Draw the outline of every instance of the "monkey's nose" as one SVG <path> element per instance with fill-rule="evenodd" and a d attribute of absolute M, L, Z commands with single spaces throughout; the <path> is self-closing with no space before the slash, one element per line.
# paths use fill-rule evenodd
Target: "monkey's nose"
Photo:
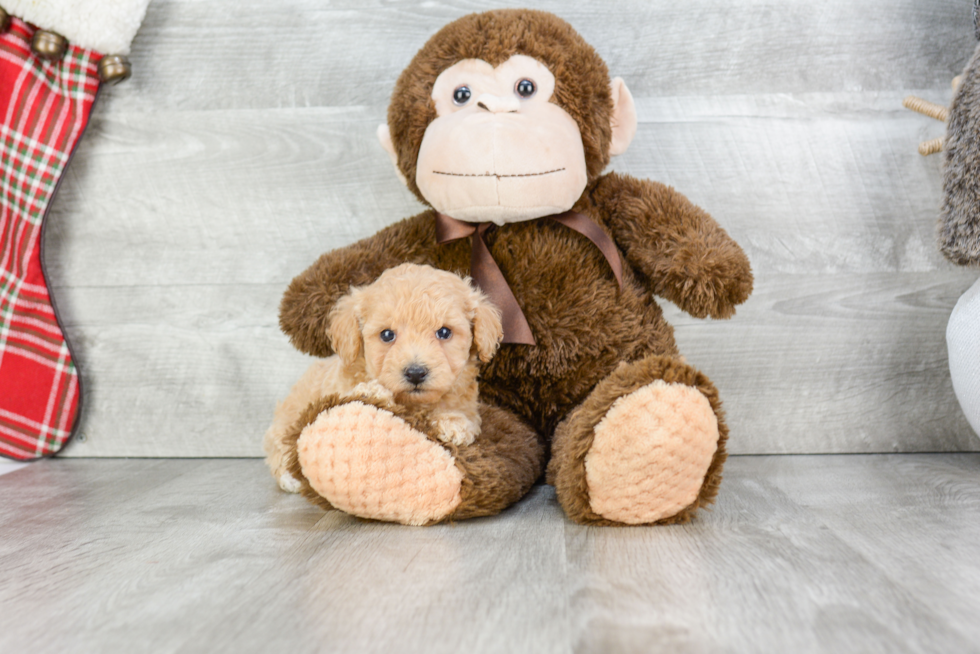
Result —
<path fill-rule="evenodd" d="M 417 386 L 424 382 L 428 374 L 427 368 L 417 364 L 412 364 L 403 371 L 403 374 L 406 380 Z"/>
<path fill-rule="evenodd" d="M 488 93 L 483 93 L 477 99 L 477 106 L 492 113 L 518 112 L 520 106 L 520 102 L 517 97 L 512 96 L 504 97 L 499 96 Z"/>

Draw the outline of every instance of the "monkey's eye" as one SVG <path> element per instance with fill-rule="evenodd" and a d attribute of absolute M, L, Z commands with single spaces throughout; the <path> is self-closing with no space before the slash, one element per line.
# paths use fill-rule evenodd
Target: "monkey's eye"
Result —
<path fill-rule="evenodd" d="M 453 94 L 453 100 L 456 105 L 464 105 L 471 97 L 472 93 L 469 87 L 464 85 L 456 88 Z"/>
<path fill-rule="evenodd" d="M 536 88 L 535 84 L 532 80 L 525 78 L 516 83 L 515 89 L 516 93 L 521 97 L 526 99 L 534 95 Z"/>
<path fill-rule="evenodd" d="M 384 343 L 389 343 L 395 340 L 396 334 L 391 329 L 386 329 L 380 332 L 380 338 Z"/>
<path fill-rule="evenodd" d="M 449 328 L 444 326 L 437 330 L 436 335 L 438 339 L 442 340 L 446 340 L 450 339 L 452 335 L 452 330 Z"/>

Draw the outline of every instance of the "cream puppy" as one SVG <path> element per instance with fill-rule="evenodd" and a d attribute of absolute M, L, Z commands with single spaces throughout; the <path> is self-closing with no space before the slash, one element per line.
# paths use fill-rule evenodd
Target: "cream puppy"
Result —
<path fill-rule="evenodd" d="M 352 399 L 367 398 L 405 405 L 422 404 L 431 407 L 431 417 L 443 442 L 459 445 L 470 445 L 479 433 L 481 421 L 477 408 L 479 363 L 490 361 L 503 337 L 499 311 L 465 278 L 427 266 L 404 264 L 384 272 L 372 285 L 354 288 L 338 301 L 330 315 L 329 335 L 335 355 L 315 362 L 295 385 L 286 399 L 278 404 L 273 421 L 264 437 L 264 447 L 271 472 L 285 491 L 298 492 L 300 483 L 285 470 L 285 439 L 310 402 L 334 393 Z"/>

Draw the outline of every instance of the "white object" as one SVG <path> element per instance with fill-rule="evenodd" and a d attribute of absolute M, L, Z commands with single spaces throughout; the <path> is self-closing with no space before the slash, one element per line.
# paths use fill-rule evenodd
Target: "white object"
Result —
<path fill-rule="evenodd" d="M 97 51 L 102 54 L 129 54 L 130 45 L 143 19 L 150 0 L 100 0 L 96 2 L 89 0 L 3 0 L 3 7 L 10 15 L 15 16 L 42 29 L 53 31 L 65 37 L 70 44 Z"/>
<path fill-rule="evenodd" d="M 282 490 L 291 493 L 299 493 L 302 487 L 300 482 L 288 472 L 283 472 L 279 479 L 279 485 Z"/>
<path fill-rule="evenodd" d="M 962 295 L 955 306 L 949 320 L 946 333 L 950 371 L 954 392 L 967 419 L 975 432 L 980 436 L 980 279 Z"/>

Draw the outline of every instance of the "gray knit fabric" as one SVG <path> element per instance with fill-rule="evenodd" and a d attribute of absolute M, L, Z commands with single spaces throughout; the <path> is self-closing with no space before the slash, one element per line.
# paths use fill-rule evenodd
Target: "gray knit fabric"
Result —
<path fill-rule="evenodd" d="M 974 0 L 973 7 L 973 16 L 975 33 L 975 37 L 980 41 L 980 0 Z"/>
<path fill-rule="evenodd" d="M 944 196 L 939 225 L 939 246 L 944 255 L 952 262 L 963 265 L 980 265 L 980 45 L 964 71 L 961 84 L 954 96 L 950 111 L 945 144 L 944 185 Z"/>

